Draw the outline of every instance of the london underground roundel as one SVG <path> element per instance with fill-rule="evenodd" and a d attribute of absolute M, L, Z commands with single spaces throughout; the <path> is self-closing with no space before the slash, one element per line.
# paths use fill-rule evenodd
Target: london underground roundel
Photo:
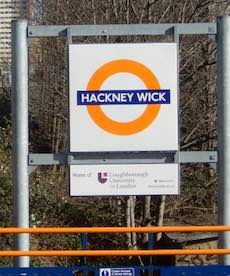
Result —
<path fill-rule="evenodd" d="M 159 112 L 160 108 L 160 104 L 149 104 L 146 108 L 144 112 L 137 118 L 131 121 L 127 122 L 119 122 L 112 119 L 105 115 L 101 109 L 99 105 L 90 105 L 87 107 L 90 115 L 93 121 L 101 128 L 113 134 L 121 135 L 125 135 L 134 134 L 138 132 L 143 130 L 151 124 L 157 116 Z M 104 81 L 109 77 L 114 74 L 124 72 L 132 74 L 142 79 L 148 89 L 151 90 L 155 89 L 159 90 L 159 83 L 154 75 L 147 67 L 142 64 L 132 60 L 126 60 L 114 60 L 110 62 L 105 64 L 96 71 L 90 79 L 87 87 L 87 91 L 93 91 L 98 90 L 100 93 L 100 88 Z M 143 91 L 138 94 L 145 96 L 147 92 Z M 122 93 L 122 95 L 127 97 L 128 91 Z M 133 92 L 130 93 L 130 99 L 133 98 Z"/>
<path fill-rule="evenodd" d="M 176 45 L 171 43 L 144 44 L 103 44 L 69 45 L 69 77 L 70 151 L 75 152 L 110 151 L 151 151 L 178 150 L 178 144 L 177 72 L 177 60 Z"/>

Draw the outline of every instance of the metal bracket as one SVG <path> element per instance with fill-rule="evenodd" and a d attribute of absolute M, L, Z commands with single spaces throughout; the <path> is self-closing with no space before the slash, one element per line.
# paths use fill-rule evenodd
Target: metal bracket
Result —
<path fill-rule="evenodd" d="M 66 30 L 67 36 L 67 40 L 68 44 L 72 44 L 72 32 L 71 28 L 67 28 Z"/>
<path fill-rule="evenodd" d="M 175 25 L 166 30 L 165 33 L 167 35 L 172 35 L 173 39 L 172 38 L 173 42 L 179 43 L 177 42 L 179 42 L 179 38 L 180 32 L 178 27 L 176 23 Z"/>
<path fill-rule="evenodd" d="M 173 28 L 173 41 L 177 43 L 179 43 L 179 38 L 180 32 L 179 34 L 178 28 L 179 27 L 175 26 Z"/>
<path fill-rule="evenodd" d="M 30 153 L 29 155 L 28 162 L 30 166 L 47 165 L 72 165 L 95 164 L 150 164 L 179 163 L 217 163 L 217 151 L 182 151 L 179 156 L 177 152 L 136 152 L 132 153 L 130 152 L 98 153 L 59 153 L 55 154 L 49 153 Z"/>
<path fill-rule="evenodd" d="M 66 29 L 71 29 L 72 36 L 108 36 L 139 35 L 164 35 L 168 33 L 173 28 L 177 28 L 178 33 L 183 34 L 216 34 L 216 23 L 174 23 L 170 24 L 132 24 L 128 25 L 124 24 L 97 25 L 60 25 L 32 26 L 28 26 L 28 37 L 49 37 L 66 36 Z"/>

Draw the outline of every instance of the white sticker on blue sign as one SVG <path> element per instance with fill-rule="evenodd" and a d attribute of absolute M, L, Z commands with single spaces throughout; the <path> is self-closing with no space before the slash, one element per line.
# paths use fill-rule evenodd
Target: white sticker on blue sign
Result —
<path fill-rule="evenodd" d="M 125 268 L 100 268 L 99 271 L 99 276 L 135 276 L 135 272 L 134 268 L 130 268 L 129 267 Z"/>

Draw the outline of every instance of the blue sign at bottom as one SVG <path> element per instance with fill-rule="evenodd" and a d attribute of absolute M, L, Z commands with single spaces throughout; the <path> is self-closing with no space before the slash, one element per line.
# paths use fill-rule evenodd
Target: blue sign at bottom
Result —
<path fill-rule="evenodd" d="M 63 267 L 43 267 L 21 268 L 4 268 L 0 267 L 0 276 L 17 276 L 21 275 L 28 276 L 64 276 L 83 275 L 106 276 L 136 276 L 147 275 L 146 272 L 155 275 L 164 276 L 209 276 L 230 276 L 230 266 L 213 265 L 203 266 L 196 266 L 178 267 L 170 266 L 172 267 L 146 266 L 120 267 L 105 267 L 89 266 L 85 266 Z"/>
<path fill-rule="evenodd" d="M 99 271 L 99 276 L 135 276 L 135 272 L 134 268 L 125 267 L 123 268 L 108 268 L 104 267 L 106 268 L 100 268 Z"/>

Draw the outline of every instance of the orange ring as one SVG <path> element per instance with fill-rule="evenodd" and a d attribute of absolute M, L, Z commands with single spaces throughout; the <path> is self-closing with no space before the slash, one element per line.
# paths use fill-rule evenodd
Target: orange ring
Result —
<path fill-rule="evenodd" d="M 138 62 L 130 60 L 122 59 L 120 60 L 115 60 L 107 63 L 102 66 L 93 74 L 88 83 L 87 88 L 88 91 L 99 91 L 104 81 L 108 78 L 114 74 L 119 73 L 130 73 L 135 75 L 141 79 L 149 90 L 157 90 L 161 88 L 158 81 L 154 74 L 144 65 Z M 110 133 L 118 135 L 129 135 L 137 133 L 143 130 L 149 126 L 156 118 L 160 110 L 160 104 L 156 104 L 154 105 L 148 105 L 143 113 L 137 118 L 131 121 L 127 122 L 120 122 L 110 119 L 103 111 L 100 106 L 95 105 L 87 106 L 88 111 L 90 116 L 95 123 L 101 128 Z"/>

